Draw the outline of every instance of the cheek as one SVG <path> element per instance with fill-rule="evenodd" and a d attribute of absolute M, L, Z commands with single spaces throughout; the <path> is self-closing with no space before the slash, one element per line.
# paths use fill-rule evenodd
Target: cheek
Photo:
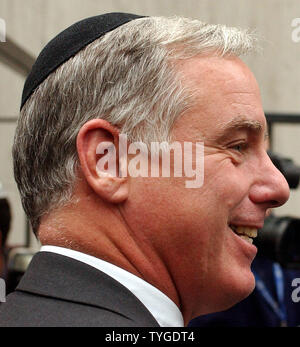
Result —
<path fill-rule="evenodd" d="M 232 210 L 248 195 L 250 186 L 250 180 L 248 176 L 241 167 L 235 166 L 229 158 L 216 165 L 212 165 L 208 162 L 205 169 L 205 173 L 203 189 L 205 193 L 213 203 L 214 207 L 218 206 L 218 210 L 223 207 Z"/>

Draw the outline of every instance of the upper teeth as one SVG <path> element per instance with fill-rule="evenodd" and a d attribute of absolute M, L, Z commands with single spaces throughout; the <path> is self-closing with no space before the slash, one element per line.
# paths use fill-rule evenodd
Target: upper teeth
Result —
<path fill-rule="evenodd" d="M 257 237 L 257 229 L 255 228 L 246 227 L 240 226 L 236 227 L 231 225 L 231 227 L 237 234 L 241 235 L 245 235 L 249 237 L 253 238 Z"/>

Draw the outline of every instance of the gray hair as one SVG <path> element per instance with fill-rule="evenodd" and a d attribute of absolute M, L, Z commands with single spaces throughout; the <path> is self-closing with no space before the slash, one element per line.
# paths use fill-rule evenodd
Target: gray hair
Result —
<path fill-rule="evenodd" d="M 238 56 L 247 53 L 253 48 L 254 36 L 246 31 L 219 25 L 213 25 L 185 18 L 148 17 L 134 20 L 108 33 L 90 44 L 62 65 L 44 81 L 27 101 L 21 112 L 17 127 L 13 149 L 15 179 L 18 185 L 23 206 L 35 233 L 37 232 L 41 217 L 46 213 L 70 201 L 79 166 L 79 162 L 76 149 L 76 137 L 82 125 L 93 118 L 102 118 L 114 125 L 132 141 L 142 141 L 148 145 L 152 141 L 170 141 L 172 127 L 175 121 L 191 104 L 192 91 L 183 83 L 175 66 L 176 61 L 203 54 L 232 55 Z"/>

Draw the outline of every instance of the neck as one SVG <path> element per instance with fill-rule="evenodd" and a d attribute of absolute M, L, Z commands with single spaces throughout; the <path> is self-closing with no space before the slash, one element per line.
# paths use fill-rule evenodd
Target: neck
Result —
<path fill-rule="evenodd" d="M 100 258 L 128 271 L 153 285 L 164 293 L 180 308 L 179 296 L 174 283 L 170 274 L 164 263 L 152 246 L 150 242 L 143 237 L 143 231 L 132 230 L 126 222 L 121 205 L 112 205 L 104 202 L 92 194 L 85 194 L 78 197 L 77 193 L 76 203 L 71 203 L 44 216 L 39 229 L 39 237 L 42 245 L 53 245 L 72 249 Z"/>

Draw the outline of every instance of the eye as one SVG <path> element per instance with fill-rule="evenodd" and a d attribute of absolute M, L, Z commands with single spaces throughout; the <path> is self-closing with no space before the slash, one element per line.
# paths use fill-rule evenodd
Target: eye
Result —
<path fill-rule="evenodd" d="M 244 142 L 240 142 L 242 143 L 238 143 L 231 146 L 230 148 L 236 151 L 241 153 L 245 151 L 248 147 L 248 143 Z"/>

